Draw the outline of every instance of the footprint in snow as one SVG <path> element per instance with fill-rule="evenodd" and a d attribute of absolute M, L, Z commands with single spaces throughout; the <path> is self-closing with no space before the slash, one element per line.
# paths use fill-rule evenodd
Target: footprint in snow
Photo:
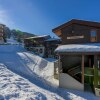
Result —
<path fill-rule="evenodd" d="M 16 98 L 19 97 L 19 93 L 14 93 L 10 94 L 10 92 L 7 96 L 6 94 L 5 100 L 11 100 L 11 98 Z M 1 99 L 0 98 L 0 100 L 1 100 Z M 4 100 L 4 99 L 3 98 L 3 100 Z M 13 99 L 13 100 L 14 100 L 15 99 Z"/>
<path fill-rule="evenodd" d="M 19 81 L 17 82 L 24 80 L 23 78 L 17 78 L 19 79 L 15 79 L 15 81 Z"/>
<path fill-rule="evenodd" d="M 43 94 L 39 92 L 36 92 L 35 95 L 36 95 L 35 100 L 47 100 L 46 96 Z"/>
<path fill-rule="evenodd" d="M 17 84 L 22 85 L 30 85 L 27 83 L 17 82 Z"/>
<path fill-rule="evenodd" d="M 4 100 L 4 96 L 2 95 L 0 95 L 0 100 Z"/>
<path fill-rule="evenodd" d="M 4 84 L 0 87 L 5 88 L 10 84 L 6 83 L 8 84 Z"/>

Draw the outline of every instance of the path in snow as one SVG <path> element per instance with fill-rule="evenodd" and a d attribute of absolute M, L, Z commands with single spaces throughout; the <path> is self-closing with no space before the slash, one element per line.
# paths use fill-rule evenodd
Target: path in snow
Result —
<path fill-rule="evenodd" d="M 37 76 L 36 74 L 38 74 L 38 78 L 39 78 L 40 75 L 44 80 L 45 81 L 45 79 L 49 79 L 47 80 L 49 81 L 53 74 L 53 63 L 47 61 L 38 56 L 35 55 L 28 52 L 26 52 L 26 50 L 20 46 L 18 45 L 1 45 L 0 48 L 0 62 L 4 64 L 6 67 L 7 65 L 7 68 L 16 73 L 26 78 L 32 82 L 36 82 L 34 83 L 38 85 L 39 83 L 39 86 L 44 87 L 48 88 L 48 84 L 47 87 L 45 86 L 47 85 L 42 83 L 45 83 L 40 81 L 41 80 L 36 78 Z M 35 80 L 37 81 L 34 81 Z M 41 86 L 40 84 L 41 83 Z"/>
<path fill-rule="evenodd" d="M 45 60 L 40 57 L 28 52 L 23 48 L 21 46 L 15 45 L 0 45 L 0 63 L 5 65 L 9 69 L 15 73 L 16 73 L 16 74 L 12 76 L 13 75 L 3 75 L 7 73 L 7 71 L 3 72 L 0 69 L 1 73 L 0 76 L 1 76 L 0 80 L 1 79 L 0 83 L 2 84 L 5 83 L 5 84 L 9 83 L 9 85 L 7 85 L 6 90 L 3 89 L 6 89 L 1 87 L 1 90 L 3 91 L 10 90 L 9 86 L 10 87 L 12 86 L 12 91 L 14 87 L 18 88 L 19 87 L 23 86 L 20 84 L 18 84 L 18 87 L 17 86 L 17 84 L 15 83 L 12 85 L 10 84 L 15 81 L 16 83 L 15 76 L 18 74 L 27 79 L 32 83 L 33 83 L 34 87 L 38 87 L 37 90 L 39 89 L 40 89 L 44 90 L 39 94 L 43 96 L 42 100 L 48 99 L 51 97 L 52 98 L 53 98 L 52 95 L 45 93 L 48 91 L 52 94 L 53 92 L 53 94 L 57 93 L 56 96 L 54 94 L 54 99 L 57 99 L 60 98 L 60 100 L 64 99 L 69 100 L 99 100 L 100 98 L 97 97 L 90 93 L 83 92 L 74 90 L 69 90 L 57 88 L 46 84 L 47 83 L 44 83 L 46 79 L 53 82 L 52 78 L 51 78 L 53 74 L 53 63 Z M 32 88 L 26 88 L 29 89 L 31 92 L 28 92 L 27 96 L 28 94 L 30 98 L 32 93 L 34 93 L 33 94 L 37 92 L 32 92 Z M 23 94 L 23 90 L 21 87 L 20 89 L 19 94 L 21 90 Z M 4 77 L 8 77 L 7 82 Z M 5 70 L 7 69 L 3 69 L 1 66 L 1 69 Z M 35 99 L 37 100 L 41 100 L 42 99 Z M 42 78 L 42 79 L 39 77 L 40 75 Z M 20 82 L 24 82 L 22 81 L 20 80 Z M 1 92 L 0 90 L 1 94 L 4 92 Z M 32 99 L 28 99 L 26 100 L 30 100 Z M 11 78 L 11 80 L 8 79 Z M 37 91 L 39 92 L 41 90 Z M 13 95 L 11 95 L 12 98 Z M 53 100 L 53 99 L 49 99 L 51 100 Z M 14 90 L 17 91 L 16 89 Z M 8 93 L 9 95 L 9 92 L 7 92 Z M 29 82 L 28 84 L 30 84 Z M 43 94 L 44 92 L 45 94 Z M 24 96 L 26 97 L 26 95 Z M 44 95 L 48 95 L 46 96 Z M 48 98 L 46 97 L 48 96 Z M 8 72 L 9 74 L 9 71 Z M 13 92 L 11 93 L 12 94 Z"/>

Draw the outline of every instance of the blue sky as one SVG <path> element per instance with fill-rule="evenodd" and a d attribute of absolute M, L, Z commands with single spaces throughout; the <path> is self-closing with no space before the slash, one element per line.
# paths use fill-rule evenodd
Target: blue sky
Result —
<path fill-rule="evenodd" d="M 53 32 L 52 34 L 52 29 L 72 19 L 80 19 L 85 20 L 96 21 L 100 22 L 100 0 L 0 0 L 0 22 L 5 24 L 11 28 L 11 29 L 15 28 L 16 29 L 20 29 L 20 30 L 32 33 L 38 35 L 50 34 L 51 36 L 55 36 Z"/>

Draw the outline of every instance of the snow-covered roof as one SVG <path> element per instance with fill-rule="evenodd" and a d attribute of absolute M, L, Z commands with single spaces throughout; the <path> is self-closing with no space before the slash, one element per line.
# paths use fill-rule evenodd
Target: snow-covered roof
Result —
<path fill-rule="evenodd" d="M 59 40 L 61 39 L 55 38 L 50 38 L 44 41 L 52 41 Z"/>
<path fill-rule="evenodd" d="M 91 43 L 87 44 L 77 44 L 63 45 L 59 46 L 55 51 L 56 52 L 100 52 L 100 43 Z"/>
<path fill-rule="evenodd" d="M 27 39 L 39 38 L 48 37 L 50 35 L 43 35 L 41 36 L 37 36 L 26 38 Z"/>

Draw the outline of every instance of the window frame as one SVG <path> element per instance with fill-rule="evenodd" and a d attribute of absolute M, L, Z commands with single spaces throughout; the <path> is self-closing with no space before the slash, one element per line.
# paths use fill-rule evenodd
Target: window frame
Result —
<path fill-rule="evenodd" d="M 97 30 L 96 29 L 92 29 L 91 31 L 90 29 L 90 41 L 93 42 L 97 42 Z M 96 32 L 95 33 L 95 37 L 94 35 L 93 33 L 92 35 L 92 31 Z M 95 40 L 92 39 L 95 38 Z"/>

